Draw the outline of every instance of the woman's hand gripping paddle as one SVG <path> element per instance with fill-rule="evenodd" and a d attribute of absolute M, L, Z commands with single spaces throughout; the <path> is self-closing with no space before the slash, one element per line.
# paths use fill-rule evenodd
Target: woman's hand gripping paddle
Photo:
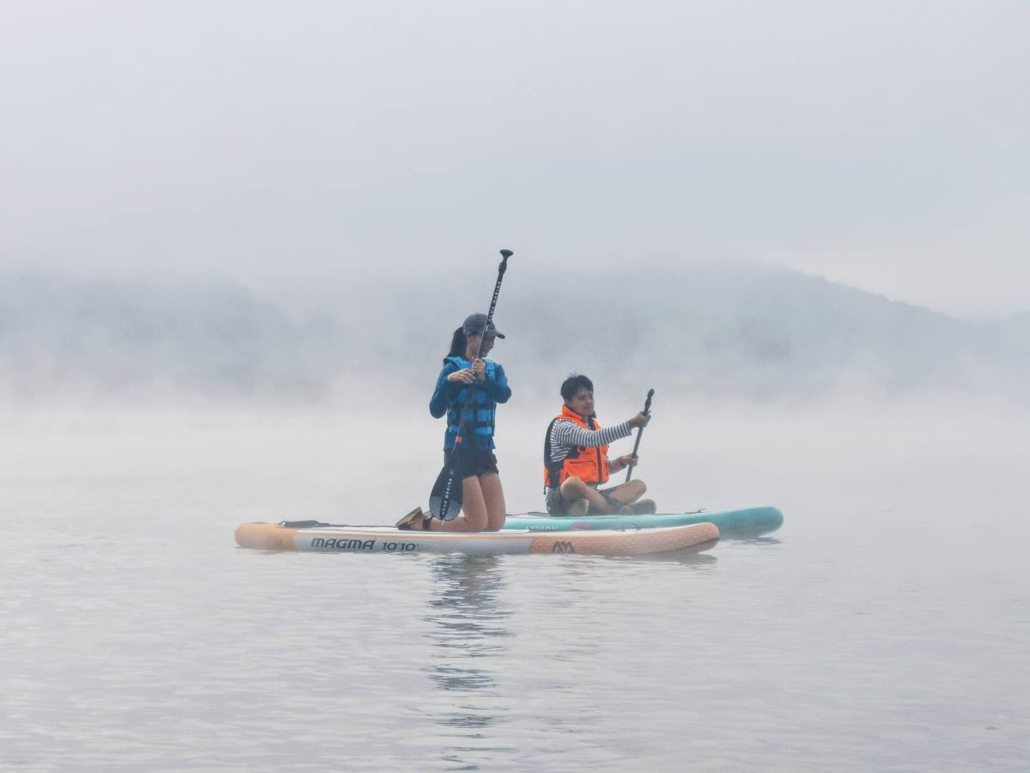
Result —
<path fill-rule="evenodd" d="M 460 418 L 458 431 L 453 448 L 447 457 L 445 464 L 432 489 L 429 500 L 429 510 L 436 517 L 442 520 L 452 520 L 460 514 L 463 498 L 463 492 L 461 468 L 461 458 L 463 434 L 473 399 L 475 381 L 469 387 Z M 480 340 L 480 350 L 476 353 L 478 359 L 486 332 L 490 327 L 508 260 L 513 254 L 512 250 L 500 250 L 503 259 L 499 265 L 497 279 L 489 309 L 483 336 Z"/>
<path fill-rule="evenodd" d="M 649 416 L 651 403 L 655 391 L 652 387 L 647 394 L 643 413 Z M 645 427 L 639 427 L 632 454 L 632 455 L 635 460 L 637 458 L 642 432 Z M 627 474 L 625 482 L 629 482 L 632 476 L 633 467 L 631 465 L 627 470 Z"/>

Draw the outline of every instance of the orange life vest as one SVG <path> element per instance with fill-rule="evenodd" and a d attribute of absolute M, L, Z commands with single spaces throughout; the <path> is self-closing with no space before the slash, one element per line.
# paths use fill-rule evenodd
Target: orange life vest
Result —
<path fill-rule="evenodd" d="M 562 462 L 556 463 L 551 461 L 551 434 L 555 422 L 559 420 L 569 420 L 586 430 L 597 430 L 601 427 L 592 417 L 586 420 L 579 414 L 571 410 L 567 405 L 563 405 L 561 413 L 552 420 L 548 427 L 544 447 L 544 485 L 548 488 L 555 488 L 572 475 L 589 484 L 603 484 L 609 481 L 607 453 L 609 446 L 591 447 L 580 446 L 574 447 Z"/>

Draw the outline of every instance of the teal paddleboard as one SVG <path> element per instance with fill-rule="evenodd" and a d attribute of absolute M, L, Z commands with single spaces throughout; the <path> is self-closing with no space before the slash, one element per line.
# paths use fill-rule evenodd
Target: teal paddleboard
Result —
<path fill-rule="evenodd" d="M 503 529 L 528 529 L 532 531 L 569 530 L 578 529 L 618 529 L 649 528 L 710 522 L 717 526 L 722 537 L 759 534 L 775 531 L 783 524 L 783 516 L 780 510 L 774 507 L 755 507 L 728 511 L 672 513 L 640 515 L 551 516 L 544 513 L 508 514 Z"/>

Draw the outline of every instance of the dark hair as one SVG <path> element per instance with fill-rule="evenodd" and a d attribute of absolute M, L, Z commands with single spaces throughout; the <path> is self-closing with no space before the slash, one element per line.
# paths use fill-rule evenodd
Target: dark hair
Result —
<path fill-rule="evenodd" d="M 443 362 L 446 363 L 446 359 L 450 357 L 463 357 L 466 351 L 467 343 L 467 338 L 462 327 L 458 327 L 453 333 L 450 348 L 448 355 L 444 358 Z"/>
<path fill-rule="evenodd" d="M 572 374 L 561 384 L 561 395 L 565 401 L 570 400 L 580 389 L 585 388 L 592 392 L 594 388 L 592 381 L 586 375 Z"/>

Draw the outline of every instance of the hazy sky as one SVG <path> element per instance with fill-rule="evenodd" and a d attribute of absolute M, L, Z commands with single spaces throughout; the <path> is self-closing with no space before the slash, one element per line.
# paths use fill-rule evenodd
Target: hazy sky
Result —
<path fill-rule="evenodd" d="M 722 256 L 767 260 L 945 311 L 968 313 L 1030 309 L 1030 3 L 938 0 L 741 2 L 483 1 L 274 2 L 215 0 L 51 2 L 0 0 L 0 268 L 35 266 L 67 272 L 214 272 L 265 289 L 346 282 L 348 260 L 403 277 L 473 266 L 490 277 L 500 247 L 515 249 L 517 258 L 577 282 L 595 265 L 619 260 Z"/>

